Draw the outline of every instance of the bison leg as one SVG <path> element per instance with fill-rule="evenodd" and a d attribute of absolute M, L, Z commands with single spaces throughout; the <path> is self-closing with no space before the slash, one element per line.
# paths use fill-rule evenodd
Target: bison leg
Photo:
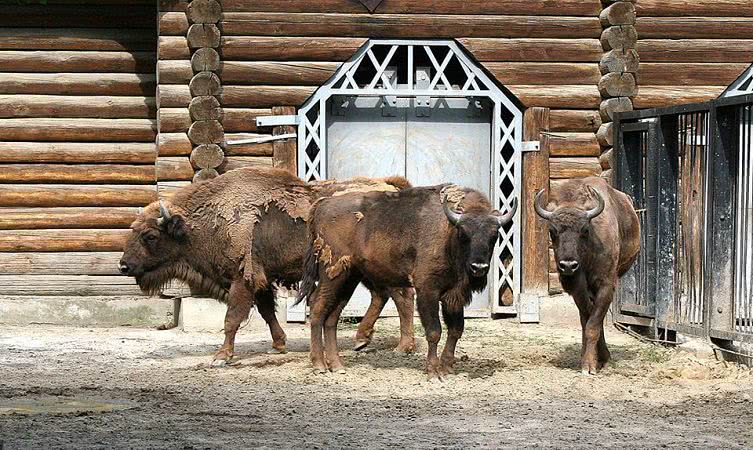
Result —
<path fill-rule="evenodd" d="M 442 312 L 444 320 L 448 330 L 448 337 L 442 354 L 440 370 L 442 374 L 450 374 L 454 373 L 453 367 L 455 362 L 455 351 L 457 342 L 462 335 L 464 328 L 464 314 L 462 306 L 450 305 L 443 303 Z"/>
<path fill-rule="evenodd" d="M 599 349 L 603 346 L 603 350 L 606 350 L 606 343 L 603 336 L 603 322 L 612 300 L 613 290 L 612 286 L 604 286 L 599 289 L 597 294 L 589 317 L 584 330 L 584 347 L 581 362 L 581 369 L 584 374 L 594 374 L 598 372 L 606 361 L 601 359 L 608 356 L 602 353 L 600 358 Z"/>
<path fill-rule="evenodd" d="M 223 366 L 232 359 L 234 350 L 234 344 L 236 333 L 241 323 L 248 318 L 251 309 L 254 303 L 254 295 L 247 287 L 244 280 L 239 280 L 232 283 L 229 293 L 229 298 L 224 327 L 225 340 L 222 346 L 215 355 L 211 365 L 217 367 Z"/>
<path fill-rule="evenodd" d="M 310 297 L 310 331 L 311 335 L 310 356 L 315 373 L 323 373 L 327 372 L 327 366 L 324 356 L 323 333 L 323 326 L 324 322 L 335 305 L 336 301 L 335 291 L 330 281 L 323 278 Z"/>
<path fill-rule="evenodd" d="M 441 325 L 439 317 L 439 303 L 437 295 L 425 293 L 418 291 L 417 300 L 417 306 L 422 325 L 425 331 L 428 348 L 426 365 L 428 374 L 430 379 L 441 379 L 440 366 L 440 362 L 437 353 L 437 349 L 438 343 L 441 337 Z"/>
<path fill-rule="evenodd" d="M 404 289 L 391 289 L 390 293 L 397 309 L 400 321 L 400 331 L 401 335 L 399 344 L 395 349 L 396 352 L 411 353 L 415 351 L 415 342 L 413 326 L 414 304 L 413 300 L 415 292 L 411 287 Z"/>
<path fill-rule="evenodd" d="M 337 327 L 342 311 L 347 304 L 356 288 L 360 280 L 357 278 L 353 277 L 339 287 L 337 294 L 337 305 L 330 313 L 324 323 L 324 332 L 325 354 L 331 370 L 343 374 L 345 373 L 345 367 L 339 352 L 337 341 Z"/>
<path fill-rule="evenodd" d="M 387 296 L 385 292 L 381 290 L 371 289 L 371 303 L 360 323 L 355 338 L 355 346 L 354 348 L 356 351 L 361 350 L 367 346 L 371 341 L 374 331 L 374 326 L 387 301 Z"/>
<path fill-rule="evenodd" d="M 272 345 L 273 353 L 286 353 L 286 335 L 279 323 L 275 312 L 276 308 L 274 292 L 271 288 L 258 293 L 256 300 L 258 311 L 269 327 L 273 341 Z"/>

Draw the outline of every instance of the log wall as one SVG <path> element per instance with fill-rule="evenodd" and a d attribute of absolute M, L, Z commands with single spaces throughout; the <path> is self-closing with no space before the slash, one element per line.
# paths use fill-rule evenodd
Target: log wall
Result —
<path fill-rule="evenodd" d="M 157 198 L 156 178 L 163 172 L 173 175 L 177 170 L 166 170 L 156 164 L 156 9 L 152 1 L 107 2 L 50 0 L 46 2 L 24 2 L 4 8 L 0 15 L 0 196 L 0 279 L 13 279 L 15 283 L 0 283 L 0 295 L 95 295 L 128 296 L 138 294 L 134 281 L 123 277 L 116 280 L 118 260 L 129 225 L 143 206 Z M 37 289 L 40 279 L 45 279 L 45 289 Z M 85 286 L 99 286 L 93 291 Z"/>

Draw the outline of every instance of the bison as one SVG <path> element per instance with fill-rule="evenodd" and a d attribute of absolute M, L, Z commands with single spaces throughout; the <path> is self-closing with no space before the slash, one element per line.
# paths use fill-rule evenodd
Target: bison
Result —
<path fill-rule="evenodd" d="M 328 369 L 344 373 L 344 366 L 337 347 L 337 324 L 340 314 L 359 282 L 377 290 L 386 286 L 415 287 L 417 306 L 428 344 L 427 370 L 430 378 L 439 378 L 453 371 L 455 346 L 464 329 L 464 307 L 471 301 L 471 292 L 480 292 L 486 285 L 490 263 L 499 234 L 499 229 L 510 221 L 515 212 L 517 201 L 505 216 L 492 208 L 488 199 L 478 191 L 451 185 L 409 188 L 394 192 L 355 193 L 321 200 L 312 210 L 309 221 L 310 245 L 307 255 L 299 299 L 309 298 L 311 305 L 311 359 L 315 371 L 322 374 Z M 437 355 L 437 346 L 441 336 L 439 303 L 449 335 L 440 360 Z"/>
<path fill-rule="evenodd" d="M 573 297 L 578 308 L 582 330 L 581 371 L 585 374 L 593 374 L 599 371 L 610 357 L 604 335 L 603 324 L 604 318 L 611 303 L 618 280 L 636 260 L 640 247 L 640 229 L 639 220 L 629 196 L 610 187 L 605 180 L 596 177 L 572 180 L 553 186 L 548 204 L 543 203 L 543 190 L 537 193 L 535 199 L 535 209 L 538 215 L 549 222 L 549 230 L 560 280 L 564 290 Z"/>
<path fill-rule="evenodd" d="M 287 172 L 276 169 L 243 168 L 231 171 L 217 178 L 188 186 L 176 192 L 170 200 L 151 203 L 133 223 L 120 264 L 121 273 L 134 277 L 142 290 L 149 294 L 156 294 L 173 279 L 183 280 L 194 290 L 227 303 L 228 308 L 225 319 L 225 341 L 214 357 L 212 365 L 223 365 L 232 359 L 236 332 L 254 305 L 270 328 L 274 351 L 285 352 L 286 336 L 275 316 L 275 285 L 292 286 L 300 280 L 307 243 L 306 219 L 314 202 L 321 198 L 350 191 L 386 190 L 393 191 L 409 186 L 407 180 L 397 177 L 382 180 L 358 179 L 307 184 Z M 389 295 L 393 297 L 403 319 L 410 317 L 409 323 L 401 323 L 402 333 L 399 350 L 410 351 L 414 345 L 412 329 L 413 300 L 411 293 L 385 287 L 374 292 L 374 303 L 359 330 L 359 346 L 370 338 L 374 323 Z"/>

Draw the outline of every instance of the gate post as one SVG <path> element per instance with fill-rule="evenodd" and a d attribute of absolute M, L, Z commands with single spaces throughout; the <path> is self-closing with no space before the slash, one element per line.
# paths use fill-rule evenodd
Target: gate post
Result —
<path fill-rule="evenodd" d="M 295 175 L 297 174 L 297 142 L 296 138 L 290 138 L 273 141 L 273 167 L 286 170 Z M 284 106 L 280 107 L 272 107 L 272 115 L 294 115 L 296 111 L 295 107 L 289 106 Z M 278 126 L 273 129 L 273 135 L 278 136 L 294 133 L 296 131 L 294 127 L 290 126 Z"/>
<path fill-rule="evenodd" d="M 539 150 L 523 153 L 521 197 L 518 202 L 522 208 L 521 246 L 522 278 L 518 315 L 520 322 L 538 322 L 540 301 L 548 295 L 548 286 L 549 244 L 547 223 L 536 215 L 534 204 L 534 196 L 538 190 L 544 189 L 547 197 L 549 193 L 549 146 L 548 137 L 541 133 L 549 130 L 549 108 L 536 107 L 527 109 L 524 115 L 523 141 L 540 141 Z"/>

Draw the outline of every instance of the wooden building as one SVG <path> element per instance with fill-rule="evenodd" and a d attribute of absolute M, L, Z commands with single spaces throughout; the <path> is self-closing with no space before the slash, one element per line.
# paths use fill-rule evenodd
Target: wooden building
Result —
<path fill-rule="evenodd" d="M 298 140 L 301 134 L 300 108 L 365 47 L 382 38 L 417 48 L 434 39 L 455 42 L 471 62 L 457 67 L 477 67 L 526 114 L 520 141 L 539 141 L 540 151 L 522 152 L 514 177 L 524 195 L 547 181 L 609 173 L 612 112 L 714 98 L 753 61 L 753 5 L 745 0 L 638 0 L 634 1 L 550 0 L 423 0 L 192 0 L 129 1 L 50 0 L 10 6 L 0 12 L 0 237 L 0 298 L 93 296 L 131 297 L 139 293 L 131 280 L 116 274 L 118 256 L 128 226 L 140 207 L 183 184 L 245 165 L 278 166 L 299 172 L 302 150 L 296 138 L 273 138 L 297 132 L 292 126 L 259 127 L 256 117 L 299 115 Z M 516 281 L 517 293 L 557 291 L 556 277 L 539 268 L 547 263 L 526 256 L 520 263 L 527 275 Z M 522 205 L 517 245 L 546 255 L 545 230 L 530 220 L 532 207 Z M 427 65 L 430 79 L 442 63 L 439 52 L 437 66 Z M 406 83 L 402 71 L 398 68 L 397 83 Z"/>

